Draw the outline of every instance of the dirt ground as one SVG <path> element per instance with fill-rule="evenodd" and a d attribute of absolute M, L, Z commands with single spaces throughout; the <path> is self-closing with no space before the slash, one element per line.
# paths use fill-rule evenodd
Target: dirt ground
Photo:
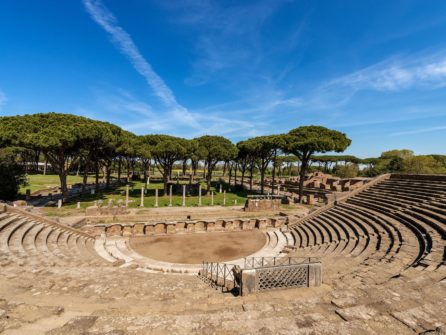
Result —
<path fill-rule="evenodd" d="M 217 262 L 234 260 L 251 254 L 262 248 L 266 241 L 266 237 L 260 230 L 251 231 L 220 233 L 219 232 L 202 234 L 199 233 L 193 234 L 158 236 L 148 236 L 134 237 L 130 239 L 130 246 L 140 254 L 153 259 L 175 263 L 198 264 L 204 261 Z"/>

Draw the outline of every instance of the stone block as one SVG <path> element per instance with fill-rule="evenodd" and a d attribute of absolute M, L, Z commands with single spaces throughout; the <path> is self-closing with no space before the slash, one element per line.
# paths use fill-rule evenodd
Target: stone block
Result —
<path fill-rule="evenodd" d="M 203 221 L 198 221 L 197 223 L 196 221 L 195 228 L 195 232 L 204 232 L 205 230 L 205 222 Z"/>
<path fill-rule="evenodd" d="M 189 233 L 195 232 L 195 223 L 197 222 L 191 221 L 189 222 L 187 222 L 186 225 L 186 231 Z"/>
<path fill-rule="evenodd" d="M 216 220 L 215 225 L 215 231 L 220 231 L 224 230 L 224 220 Z"/>
<path fill-rule="evenodd" d="M 166 231 L 166 224 L 164 223 L 157 223 L 156 225 L 155 223 L 155 228 L 154 233 L 157 234 L 162 234 L 166 233 L 167 229 Z"/>
<path fill-rule="evenodd" d="M 225 231 L 229 231 L 233 230 L 233 222 L 230 220 L 225 220 L 224 222 L 224 226 L 223 226 Z"/>
<path fill-rule="evenodd" d="M 233 230 L 242 230 L 243 228 L 243 224 L 242 220 L 234 220 L 233 223 Z"/>
<path fill-rule="evenodd" d="M 244 270 L 242 271 L 241 280 L 241 295 L 244 296 L 256 293 L 256 271 L 255 269 L 251 269 L 249 270 Z"/>
<path fill-rule="evenodd" d="M 243 220 L 242 223 L 242 230 L 251 230 L 252 228 L 251 220 Z"/>
<path fill-rule="evenodd" d="M 106 227 L 104 226 L 94 226 L 93 231 L 92 229 L 92 234 L 95 236 L 101 236 L 102 234 L 106 232 Z"/>
<path fill-rule="evenodd" d="M 144 223 L 136 223 L 133 227 L 133 235 L 144 235 Z"/>
<path fill-rule="evenodd" d="M 127 225 L 123 226 L 122 232 L 122 236 L 131 236 L 133 231 L 133 226 L 131 225 Z"/>
<path fill-rule="evenodd" d="M 183 233 L 187 230 L 185 229 L 186 223 L 184 222 L 177 222 L 175 226 L 176 232 L 179 233 Z"/>
<path fill-rule="evenodd" d="M 145 235 L 153 235 L 155 232 L 155 226 L 152 224 L 147 224 L 149 225 L 145 225 L 144 230 Z"/>
<path fill-rule="evenodd" d="M 165 225 L 167 226 L 166 228 L 167 234 L 175 234 L 176 232 L 176 224 L 174 223 L 170 224 Z"/>
<path fill-rule="evenodd" d="M 107 227 L 106 234 L 109 236 L 121 236 L 122 232 L 122 226 L 120 224 L 116 224 Z"/>
<path fill-rule="evenodd" d="M 208 221 L 206 225 L 206 230 L 207 232 L 211 232 L 215 230 L 215 221 Z"/>
<path fill-rule="evenodd" d="M 267 224 L 266 219 L 257 219 L 257 225 L 259 229 L 263 230 L 267 228 Z"/>
<path fill-rule="evenodd" d="M 320 286 L 322 283 L 322 265 L 323 264 L 319 263 L 308 264 L 308 272 L 309 270 L 308 277 L 308 285 L 309 287 L 316 286 Z"/>

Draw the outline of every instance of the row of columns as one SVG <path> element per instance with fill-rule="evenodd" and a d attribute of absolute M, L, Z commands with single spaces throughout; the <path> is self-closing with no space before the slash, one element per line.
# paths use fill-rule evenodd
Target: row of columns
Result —
<path fill-rule="evenodd" d="M 182 206 L 186 206 L 186 185 L 183 185 L 182 198 Z M 140 207 L 144 207 L 144 203 L 145 189 L 144 187 L 141 188 Z M 202 189 L 201 185 L 199 185 L 198 198 L 198 205 L 201 206 L 202 204 Z M 129 201 L 129 187 L 127 184 L 126 189 L 126 196 L 125 203 L 126 207 L 128 207 Z M 159 203 L 158 200 L 159 194 L 159 190 L 155 188 L 155 207 L 158 207 Z M 169 194 L 169 206 L 172 206 L 172 185 L 170 185 Z M 223 190 L 223 205 L 226 205 L 226 190 Z M 212 190 L 211 195 L 211 206 L 215 205 L 214 204 L 214 193 Z"/>

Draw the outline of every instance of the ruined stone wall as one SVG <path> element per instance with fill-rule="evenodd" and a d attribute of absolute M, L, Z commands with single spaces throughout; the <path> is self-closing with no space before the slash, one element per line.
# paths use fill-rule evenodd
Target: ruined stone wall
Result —
<path fill-rule="evenodd" d="M 96 225 L 84 226 L 84 230 L 95 236 L 99 236 L 105 233 L 108 236 L 136 236 L 149 235 L 172 234 L 211 232 L 220 232 L 241 231 L 257 229 L 264 230 L 270 228 L 280 228 L 288 223 L 288 217 L 276 217 L 272 218 L 247 218 L 229 219 L 207 220 L 185 221 L 145 223 L 141 222 L 133 223 L 100 224 Z"/>
<path fill-rule="evenodd" d="M 244 210 L 250 212 L 261 211 L 276 210 L 280 210 L 281 200 L 282 199 L 252 199 L 248 198 L 245 203 L 245 205 Z"/>

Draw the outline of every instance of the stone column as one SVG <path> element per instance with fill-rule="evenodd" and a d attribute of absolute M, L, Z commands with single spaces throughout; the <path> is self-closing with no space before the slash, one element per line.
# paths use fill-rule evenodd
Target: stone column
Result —
<path fill-rule="evenodd" d="M 182 185 L 183 190 L 182 195 L 182 205 L 183 207 L 186 206 L 186 185 Z"/>
<path fill-rule="evenodd" d="M 201 206 L 202 204 L 202 188 L 200 183 L 199 185 L 199 189 L 198 191 L 199 195 L 198 193 L 199 198 L 198 201 L 198 205 Z"/>
<path fill-rule="evenodd" d="M 155 207 L 158 207 L 158 188 L 156 188 L 155 191 Z"/>
<path fill-rule="evenodd" d="M 225 207 L 226 203 L 226 190 L 224 190 L 223 193 L 223 204 Z"/>
<path fill-rule="evenodd" d="M 128 207 L 129 201 L 129 185 L 126 185 L 126 195 L 125 206 Z"/>
<path fill-rule="evenodd" d="M 211 206 L 215 205 L 214 204 L 214 193 L 215 192 L 211 191 Z"/>
<path fill-rule="evenodd" d="M 172 205 L 172 185 L 170 185 L 169 196 L 169 207 L 173 206 Z"/>
<path fill-rule="evenodd" d="M 77 202 L 77 209 L 80 209 L 81 208 L 80 203 L 81 202 Z"/>
<path fill-rule="evenodd" d="M 141 187 L 141 198 L 140 207 L 144 207 L 144 187 Z"/>
<path fill-rule="evenodd" d="M 60 198 L 58 201 L 58 208 L 60 209 L 62 206 L 62 201 Z"/>

